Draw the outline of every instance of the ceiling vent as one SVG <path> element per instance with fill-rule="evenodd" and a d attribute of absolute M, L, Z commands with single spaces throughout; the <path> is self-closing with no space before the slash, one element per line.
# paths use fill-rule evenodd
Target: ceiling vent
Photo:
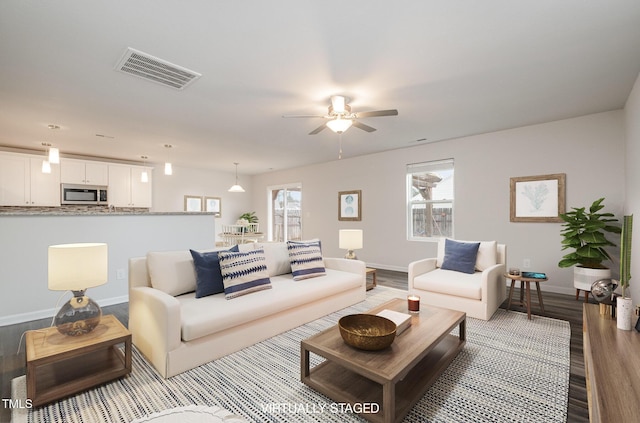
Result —
<path fill-rule="evenodd" d="M 201 77 L 201 74 L 150 55 L 128 47 L 121 59 L 115 67 L 116 70 L 167 86 L 180 90 L 184 88 Z"/>

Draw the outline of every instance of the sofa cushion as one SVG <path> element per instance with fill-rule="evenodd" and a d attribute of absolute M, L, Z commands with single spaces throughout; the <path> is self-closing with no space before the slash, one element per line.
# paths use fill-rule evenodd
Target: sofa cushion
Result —
<path fill-rule="evenodd" d="M 323 261 L 320 240 L 312 240 L 310 241 L 287 241 L 287 247 L 294 280 L 301 280 L 326 275 Z"/>
<path fill-rule="evenodd" d="M 447 239 L 445 241 L 445 253 L 441 268 L 444 270 L 451 270 L 469 274 L 474 274 L 477 255 L 480 243 L 459 242 Z"/>
<path fill-rule="evenodd" d="M 175 296 L 194 291 L 196 287 L 196 276 L 193 264 L 193 259 L 188 250 L 182 251 L 160 252 L 149 252 L 147 255 L 147 266 L 152 287 L 160 290 L 170 295 Z"/>
<path fill-rule="evenodd" d="M 483 271 L 497 264 L 498 260 L 497 247 L 497 241 L 480 241 L 480 245 L 476 259 L 476 270 Z M 442 239 L 438 242 L 437 261 L 436 266 L 441 268 L 444 257 L 445 243 L 446 239 Z M 472 241 L 456 240 L 459 242 L 478 242 L 476 241 Z"/>
<path fill-rule="evenodd" d="M 226 299 L 231 299 L 254 292 L 271 288 L 271 284 L 267 270 L 264 250 L 259 249 L 243 252 L 235 252 L 227 251 L 219 252 L 220 267 L 223 280 L 225 296 Z"/>
<path fill-rule="evenodd" d="M 414 286 L 416 289 L 477 300 L 482 300 L 482 274 L 479 272 L 469 274 L 440 269 L 436 269 L 414 278 Z"/>
<path fill-rule="evenodd" d="M 224 292 L 224 288 L 218 255 L 219 251 L 201 252 L 190 250 L 193 260 L 196 276 L 196 286 L 195 288 L 196 298 L 200 298 L 211 295 Z M 237 245 L 227 251 L 238 252 L 238 247 Z"/>
<path fill-rule="evenodd" d="M 310 279 L 302 283 L 293 280 L 291 273 L 270 278 L 272 289 L 266 290 L 236 298 L 231 301 L 226 301 L 223 293 L 196 300 L 194 293 L 190 293 L 176 297 L 180 304 L 182 332 L 182 340 L 188 342 L 209 335 L 233 329 L 238 326 L 249 324 L 259 319 L 311 303 L 352 290 L 365 290 L 362 286 L 362 275 L 354 273 L 327 268 L 325 278 Z M 329 305 L 326 314 L 334 312 Z"/>
<path fill-rule="evenodd" d="M 291 265 L 286 242 L 266 242 L 262 243 L 254 243 L 254 249 L 262 248 L 264 251 L 266 260 L 267 270 L 270 277 L 292 273 Z"/>

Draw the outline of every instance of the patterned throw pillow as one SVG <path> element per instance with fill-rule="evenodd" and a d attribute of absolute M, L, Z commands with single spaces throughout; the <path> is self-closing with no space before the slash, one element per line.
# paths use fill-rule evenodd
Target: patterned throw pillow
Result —
<path fill-rule="evenodd" d="M 321 244 L 318 239 L 313 241 L 287 241 L 287 247 L 294 280 L 301 280 L 325 275 L 326 274 L 322 257 Z"/>
<path fill-rule="evenodd" d="M 267 289 L 271 289 L 271 282 L 268 275 L 265 256 L 263 248 L 244 252 L 236 252 L 224 251 L 218 253 L 226 300 L 254 292 Z"/>

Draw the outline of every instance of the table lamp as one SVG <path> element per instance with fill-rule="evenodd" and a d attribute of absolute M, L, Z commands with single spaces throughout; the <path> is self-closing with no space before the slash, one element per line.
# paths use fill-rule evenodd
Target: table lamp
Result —
<path fill-rule="evenodd" d="M 344 258 L 351 259 L 357 259 L 357 257 L 353 250 L 360 249 L 363 247 L 363 231 L 355 229 L 344 229 L 339 231 L 339 248 L 349 250 Z"/>
<path fill-rule="evenodd" d="M 54 324 L 62 335 L 79 336 L 90 332 L 99 324 L 101 316 L 101 309 L 97 303 L 85 295 L 86 289 L 104 284 L 108 279 L 108 248 L 106 243 L 79 243 L 75 244 L 65 244 L 48 246 L 48 286 L 49 290 L 72 291 L 73 295 L 69 302 L 65 303 L 54 318 Z"/>

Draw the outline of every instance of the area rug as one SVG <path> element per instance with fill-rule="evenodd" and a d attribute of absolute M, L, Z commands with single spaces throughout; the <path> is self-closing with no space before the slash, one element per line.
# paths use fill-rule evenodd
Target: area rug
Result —
<path fill-rule="evenodd" d="M 368 293 L 365 301 L 169 379 L 163 380 L 134 348 L 133 372 L 127 377 L 47 406 L 23 411 L 23 421 L 30 423 L 41 422 L 76 422 L 89 423 L 118 422 L 127 423 L 164 410 L 190 405 L 219 407 L 253 422 L 363 422 L 348 404 L 335 403 L 300 382 L 300 341 L 334 324 L 344 315 L 366 311 L 392 298 L 405 296 L 406 292 L 378 286 Z M 527 314 L 499 309 L 489 322 L 471 318 L 467 322 L 467 343 L 454 361 L 407 416 L 403 422 L 566 422 L 570 365 L 570 328 L 568 322 L 536 316 L 528 321 Z M 20 380 L 14 380 L 15 399 L 21 398 L 18 393 Z M 320 358 L 312 354 L 312 365 L 318 365 Z M 14 416 L 19 423 L 21 416 Z"/>

